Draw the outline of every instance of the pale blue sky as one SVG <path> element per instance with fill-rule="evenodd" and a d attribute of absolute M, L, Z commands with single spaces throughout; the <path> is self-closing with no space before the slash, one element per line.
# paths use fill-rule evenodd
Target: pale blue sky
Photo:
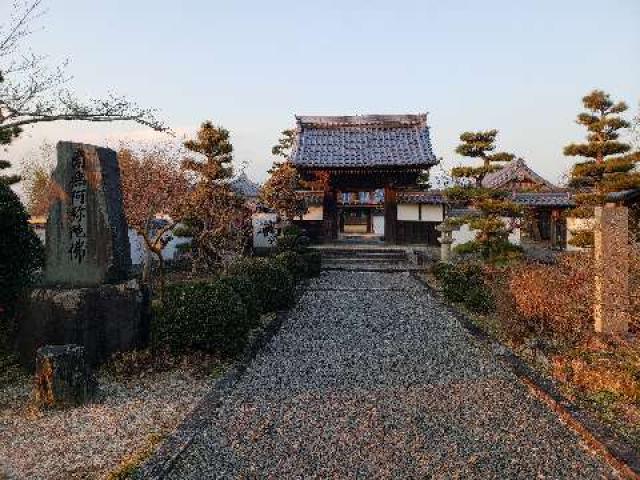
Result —
<path fill-rule="evenodd" d="M 237 161 L 249 161 L 248 174 L 262 181 L 271 162 L 270 149 L 282 129 L 293 126 L 293 114 L 429 113 L 434 149 L 448 167 L 460 162 L 453 152 L 461 130 L 499 128 L 500 146 L 526 158 L 532 167 L 555 182 L 573 161 L 562 156 L 563 145 L 584 135 L 574 122 L 583 94 L 598 87 L 629 103 L 632 114 L 637 112 L 640 95 L 640 0 L 442 1 L 369 0 L 315 1 L 193 1 L 135 0 L 123 1 L 49 0 L 44 30 L 34 34 L 31 44 L 36 51 L 50 55 L 52 62 L 69 56 L 74 88 L 81 94 L 98 95 L 111 91 L 125 94 L 142 104 L 159 108 L 164 119 L 180 132 L 192 133 L 204 118 L 231 129 Z M 136 124 L 97 126 L 61 124 L 33 128 L 8 153 L 15 161 L 44 138 L 100 142 L 105 138 L 148 137 Z M 7 7 L 0 5 L 0 17 Z"/>

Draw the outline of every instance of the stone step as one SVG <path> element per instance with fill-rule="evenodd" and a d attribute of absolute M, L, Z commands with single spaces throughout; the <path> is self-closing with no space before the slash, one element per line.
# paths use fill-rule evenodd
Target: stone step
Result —
<path fill-rule="evenodd" d="M 323 256 L 322 258 L 323 262 L 340 264 L 343 263 L 392 263 L 406 262 L 406 256 L 397 257 L 389 256 L 375 256 L 371 257 L 359 256 Z"/>
<path fill-rule="evenodd" d="M 381 255 L 406 256 L 406 252 L 404 249 L 382 248 L 362 248 L 318 248 L 314 250 L 321 252 L 322 256 L 329 255 L 335 256 L 374 255 L 372 256 Z"/>
<path fill-rule="evenodd" d="M 373 259 L 379 259 L 400 260 L 408 258 L 404 252 L 393 253 L 375 252 L 365 252 L 365 253 L 350 251 L 352 252 L 345 252 L 335 253 L 331 252 L 323 253 L 322 256 L 324 258 L 350 258 Z"/>
<path fill-rule="evenodd" d="M 407 262 L 383 263 L 368 263 L 364 262 L 346 263 L 341 263 L 339 264 L 331 262 L 332 263 L 323 263 L 322 270 L 327 271 L 345 271 L 368 272 L 409 272 L 422 270 L 423 268 Z"/>

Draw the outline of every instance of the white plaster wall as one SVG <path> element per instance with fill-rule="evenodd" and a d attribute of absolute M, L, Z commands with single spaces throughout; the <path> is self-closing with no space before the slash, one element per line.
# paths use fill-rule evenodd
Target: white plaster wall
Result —
<path fill-rule="evenodd" d="M 419 217 L 419 205 L 415 204 L 397 204 L 397 220 L 402 221 L 418 221 Z"/>
<path fill-rule="evenodd" d="M 566 237 L 567 241 L 566 247 L 567 251 L 584 251 L 585 249 L 580 247 L 572 246 L 569 242 L 573 236 L 572 231 L 589 230 L 593 230 L 595 227 L 595 218 L 581 218 L 567 217 L 567 233 Z"/>
<path fill-rule="evenodd" d="M 428 205 L 424 204 L 426 205 L 422 205 L 422 221 L 431 222 L 441 222 L 444 220 L 443 209 L 443 205 Z"/>
<path fill-rule="evenodd" d="M 276 243 L 275 234 L 265 235 L 262 231 L 265 226 L 270 223 L 276 224 L 277 220 L 277 215 L 274 213 L 256 213 L 252 215 L 253 239 L 253 244 L 254 248 L 267 248 L 274 247 Z"/>
<path fill-rule="evenodd" d="M 373 215 L 372 219 L 373 225 L 373 230 L 376 235 L 384 236 L 385 223 L 385 220 L 384 215 Z"/>
<path fill-rule="evenodd" d="M 401 221 L 419 221 L 420 217 L 420 205 L 416 204 L 399 204 L 397 207 L 397 219 Z M 422 210 L 421 221 L 430 222 L 443 222 L 443 209 L 441 205 L 429 205 L 423 204 L 421 207 Z"/>
<path fill-rule="evenodd" d="M 144 241 L 142 237 L 138 235 L 133 229 L 129 228 L 128 233 L 131 251 L 131 258 L 133 266 L 143 264 L 145 252 Z M 192 239 L 189 237 L 173 237 L 162 251 L 162 255 L 165 260 L 173 260 L 177 253 L 177 249 L 178 245 L 189 243 Z"/>
<path fill-rule="evenodd" d="M 309 207 L 307 212 L 303 215 L 303 220 L 314 221 L 323 219 L 323 207 L 321 206 L 312 206 L 310 207 Z"/>
<path fill-rule="evenodd" d="M 470 229 L 468 224 L 466 224 L 461 226 L 459 230 L 452 231 L 453 242 L 452 247 L 474 240 L 477 234 L 477 230 Z M 521 228 L 515 228 L 508 238 L 509 242 L 515 245 L 521 245 Z"/>

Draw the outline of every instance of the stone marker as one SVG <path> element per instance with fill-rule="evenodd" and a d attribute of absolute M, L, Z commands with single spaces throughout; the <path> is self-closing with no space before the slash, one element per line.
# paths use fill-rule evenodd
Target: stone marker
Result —
<path fill-rule="evenodd" d="M 58 161 L 53 176 L 53 200 L 50 205 L 46 233 L 46 262 L 43 286 L 32 291 L 18 327 L 16 346 L 21 364 L 32 370 L 37 348 L 43 345 L 78 344 L 86 348 L 86 362 L 95 365 L 107 359 L 114 352 L 125 351 L 145 345 L 149 332 L 149 294 L 134 280 L 128 280 L 131 263 L 127 226 L 124 211 L 119 168 L 116 153 L 109 149 L 68 142 L 59 142 L 57 146 Z"/>
<path fill-rule="evenodd" d="M 41 408 L 76 406 L 86 403 L 93 396 L 95 385 L 89 367 L 86 361 L 84 347 L 77 345 L 70 344 L 58 346 L 48 345 L 37 350 L 36 359 L 35 390 L 35 398 L 37 405 Z"/>
<path fill-rule="evenodd" d="M 594 250 L 595 268 L 595 303 L 594 307 L 595 331 L 600 333 L 623 334 L 627 332 L 629 321 L 630 296 L 629 285 L 629 249 L 628 208 L 608 205 L 595 208 Z"/>
<path fill-rule="evenodd" d="M 115 150 L 70 142 L 59 142 L 57 146 L 57 165 L 53 173 L 53 201 L 50 207 L 46 230 L 46 256 L 45 283 L 72 287 L 95 286 L 105 283 L 114 283 L 125 280 L 131 267 L 130 248 L 126 221 L 123 206 L 119 167 Z"/>

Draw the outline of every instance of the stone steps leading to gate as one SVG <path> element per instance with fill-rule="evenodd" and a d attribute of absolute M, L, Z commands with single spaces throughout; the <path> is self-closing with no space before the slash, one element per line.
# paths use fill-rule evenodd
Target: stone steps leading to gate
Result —
<path fill-rule="evenodd" d="M 406 250 L 402 248 L 392 247 L 366 247 L 361 245 L 351 247 L 337 246 L 320 246 L 315 248 L 322 254 L 322 270 L 362 271 L 373 272 L 391 272 L 419 270 L 420 268 L 409 261 Z"/>

